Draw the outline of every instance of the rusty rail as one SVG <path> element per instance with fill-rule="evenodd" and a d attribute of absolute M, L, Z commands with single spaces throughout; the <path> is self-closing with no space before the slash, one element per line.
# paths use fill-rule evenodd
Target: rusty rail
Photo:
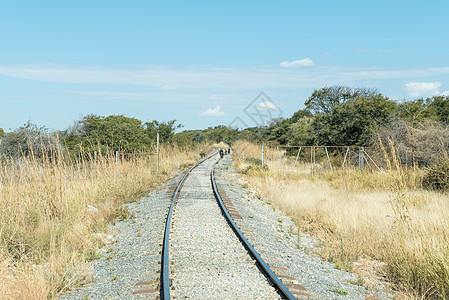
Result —
<path fill-rule="evenodd" d="M 241 241 L 252 257 L 256 260 L 258 264 L 264 271 L 266 275 L 271 281 L 282 295 L 286 298 L 290 300 L 297 299 L 288 289 L 271 269 L 258 253 L 240 230 L 225 207 L 220 195 L 215 181 L 214 174 L 215 167 L 220 160 L 218 160 L 212 169 L 210 177 L 213 190 L 215 197 L 228 223 Z"/>
<path fill-rule="evenodd" d="M 167 215 L 163 243 L 161 262 L 161 277 L 160 281 L 161 285 L 161 298 L 164 300 L 170 300 L 170 291 L 169 268 L 169 239 L 170 227 L 171 219 L 175 203 L 183 184 L 191 171 L 203 162 L 208 159 L 216 155 L 219 152 L 216 152 L 211 155 L 200 161 L 189 169 L 184 175 L 182 179 L 180 180 L 172 198 L 171 204 Z"/>

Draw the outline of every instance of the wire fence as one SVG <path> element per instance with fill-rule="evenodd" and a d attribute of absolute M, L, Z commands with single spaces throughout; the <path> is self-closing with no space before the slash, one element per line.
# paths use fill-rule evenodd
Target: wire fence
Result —
<path fill-rule="evenodd" d="M 308 174 L 313 175 L 325 172 L 332 172 L 340 170 L 374 170 L 381 171 L 383 163 L 381 155 L 373 155 L 369 153 L 365 147 L 353 146 L 302 146 L 262 145 L 262 167 L 270 165 L 270 168 L 279 168 L 282 172 L 285 179 L 291 178 L 295 174 Z"/>
<path fill-rule="evenodd" d="M 112 151 L 104 153 L 97 151 L 89 152 L 81 151 L 76 154 L 71 154 L 60 151 L 54 151 L 41 157 L 37 157 L 32 155 L 6 158 L 0 156 L 0 183 L 4 183 L 10 181 L 21 181 L 31 176 L 28 174 L 39 174 L 43 177 L 49 172 L 54 172 L 59 168 L 64 168 L 70 171 L 72 177 L 86 177 L 97 178 L 98 172 L 104 172 L 111 167 L 115 169 L 115 180 L 118 181 L 121 167 L 126 162 L 127 167 L 130 165 L 142 163 L 148 164 L 148 169 L 152 172 L 159 173 L 160 163 L 160 154 L 159 135 L 157 135 L 157 146 L 154 153 L 145 153 Z M 141 160 L 145 157 L 152 157 L 156 157 L 155 164 L 150 161 L 146 162 Z M 112 173 L 111 179 L 112 181 L 114 177 Z"/>

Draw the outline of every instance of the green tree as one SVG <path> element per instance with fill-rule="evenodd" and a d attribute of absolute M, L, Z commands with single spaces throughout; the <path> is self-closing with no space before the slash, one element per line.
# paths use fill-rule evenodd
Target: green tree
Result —
<path fill-rule="evenodd" d="M 408 101 L 401 102 L 398 106 L 398 114 L 400 118 L 414 125 L 428 121 L 433 121 L 440 122 L 445 124 L 449 124 L 449 97 L 445 96 L 435 96 L 430 98 L 424 99 L 419 99 Z"/>
<path fill-rule="evenodd" d="M 227 127 L 223 125 L 218 125 L 220 126 L 212 127 L 208 128 L 205 132 L 208 141 L 216 143 L 223 142 L 230 145 L 237 139 L 237 136 L 238 130 Z"/>
<path fill-rule="evenodd" d="M 156 140 L 157 132 L 159 132 L 160 138 L 160 142 L 171 142 L 174 135 L 176 129 L 181 128 L 184 126 L 180 124 L 176 125 L 176 120 L 172 120 L 167 122 L 159 122 L 155 120 L 154 121 L 148 122 L 145 123 L 145 129 L 146 133 L 152 140 Z"/>
<path fill-rule="evenodd" d="M 280 143 L 279 144 L 283 145 L 287 143 L 289 131 L 290 130 L 291 120 L 289 119 L 286 119 L 282 120 L 277 120 L 275 121 L 266 129 L 268 137 L 268 140 L 272 141 L 276 141 Z"/>
<path fill-rule="evenodd" d="M 429 99 L 427 99 L 429 106 L 430 114 L 433 115 L 435 120 L 449 125 L 449 96 L 436 96 Z"/>
<path fill-rule="evenodd" d="M 367 97 L 363 96 L 351 99 L 335 107 L 331 113 L 321 114 L 315 116 L 312 125 L 315 136 L 315 143 L 322 145 L 366 145 L 369 143 L 371 132 L 374 127 L 383 125 L 388 121 L 396 109 L 396 103 L 381 95 L 379 94 Z"/>
<path fill-rule="evenodd" d="M 424 121 L 425 120 L 430 118 L 430 113 L 428 100 L 420 99 L 409 101 L 405 101 L 399 104 L 398 105 L 398 117 L 412 124 L 416 124 Z"/>
<path fill-rule="evenodd" d="M 331 87 L 325 87 L 314 91 L 310 97 L 306 100 L 305 105 L 307 110 L 313 114 L 325 114 L 332 113 L 335 108 L 345 103 L 349 100 L 359 97 L 369 97 L 374 95 L 378 93 L 376 89 L 360 88 L 353 88 L 345 86 L 333 86 Z"/>
<path fill-rule="evenodd" d="M 111 115 L 107 117 L 92 115 L 88 115 L 78 122 L 70 129 L 66 133 L 64 137 L 65 142 L 69 148 L 75 151 L 82 149 L 87 152 L 98 150 L 105 152 L 109 150 L 118 151 L 138 151 L 148 149 L 154 141 L 146 133 L 141 121 L 137 119 L 126 117 L 122 115 Z"/>
<path fill-rule="evenodd" d="M 3 129 L 1 127 L 0 129 L 0 137 L 2 137 L 6 135 Z"/>
<path fill-rule="evenodd" d="M 305 117 L 311 117 L 312 115 L 310 111 L 306 109 L 301 109 L 294 113 L 291 118 L 288 119 L 292 122 L 290 123 L 294 123 Z"/>
<path fill-rule="evenodd" d="M 264 139 L 264 134 L 266 130 L 265 127 L 251 127 L 242 130 L 238 133 L 237 140 L 245 140 L 254 143 L 259 143 L 263 141 Z"/>
<path fill-rule="evenodd" d="M 295 123 L 291 124 L 288 136 L 288 144 L 296 146 L 301 145 L 314 145 L 315 136 L 312 124 L 313 124 L 314 117 L 310 116 L 304 116 L 296 121 Z"/>

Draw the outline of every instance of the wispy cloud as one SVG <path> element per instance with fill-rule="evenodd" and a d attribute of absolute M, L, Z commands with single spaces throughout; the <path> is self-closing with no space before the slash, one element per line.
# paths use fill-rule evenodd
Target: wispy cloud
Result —
<path fill-rule="evenodd" d="M 279 108 L 276 104 L 271 101 L 264 101 L 259 104 L 258 109 L 263 110 L 271 110 L 275 111 L 280 109 Z"/>
<path fill-rule="evenodd" d="M 313 66 L 314 64 L 313 60 L 310 58 L 303 58 L 305 59 L 290 61 L 284 61 L 280 63 L 280 66 L 286 68 L 304 67 L 309 66 Z"/>
<path fill-rule="evenodd" d="M 222 111 L 221 110 L 220 106 L 216 106 L 215 108 L 209 108 L 205 111 L 200 114 L 203 116 L 216 116 L 214 117 L 224 116 L 226 113 Z"/>
<path fill-rule="evenodd" d="M 213 66 L 170 67 L 166 66 L 145 66 L 137 68 L 127 67 L 119 68 L 42 64 L 37 65 L 0 65 L 0 75 L 30 80 L 72 84 L 87 84 L 130 85 L 143 86 L 157 89 L 163 92 L 174 88 L 191 90 L 200 89 L 266 89 L 289 88 L 314 88 L 322 86 L 339 84 L 352 85 L 371 85 L 374 80 L 407 79 L 411 82 L 422 82 L 427 77 L 449 74 L 449 67 L 433 68 L 359 68 L 343 66 L 322 66 L 311 68 L 280 68 L 276 66 L 258 66 L 243 68 L 234 67 L 220 68 Z M 210 95 L 211 100 L 220 100 L 218 95 Z M 413 89 L 413 83 L 410 88 Z"/>
<path fill-rule="evenodd" d="M 440 94 L 439 89 L 441 87 L 441 83 L 439 82 L 408 82 L 405 86 L 409 96 L 412 97 L 427 97 L 436 95 Z"/>

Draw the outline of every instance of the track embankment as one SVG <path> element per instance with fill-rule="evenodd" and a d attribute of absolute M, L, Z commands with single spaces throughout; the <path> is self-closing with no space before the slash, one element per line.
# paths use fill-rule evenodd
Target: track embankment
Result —
<path fill-rule="evenodd" d="M 169 238 L 169 296 L 174 299 L 280 299 L 284 297 L 274 285 L 248 251 L 226 220 L 211 187 L 211 171 L 218 158 L 217 154 L 193 168 L 180 188 L 178 196 L 174 203 Z M 298 238 L 296 226 L 282 213 L 274 210 L 265 200 L 258 197 L 245 185 L 233 170 L 231 155 L 226 155 L 216 166 L 214 178 L 224 206 L 245 237 L 289 291 L 299 299 L 364 299 L 369 296 L 387 298 L 382 295 L 376 295 L 353 283 L 358 281 L 356 275 L 337 270 L 333 265 L 307 253 L 316 247 L 318 241 L 302 233 Z M 178 175 L 169 182 L 138 201 L 127 205 L 131 218 L 118 221 L 110 228 L 114 235 L 98 253 L 99 259 L 92 262 L 92 283 L 66 295 L 63 299 L 143 299 L 163 297 L 161 278 L 161 256 L 167 215 L 183 173 Z"/>

